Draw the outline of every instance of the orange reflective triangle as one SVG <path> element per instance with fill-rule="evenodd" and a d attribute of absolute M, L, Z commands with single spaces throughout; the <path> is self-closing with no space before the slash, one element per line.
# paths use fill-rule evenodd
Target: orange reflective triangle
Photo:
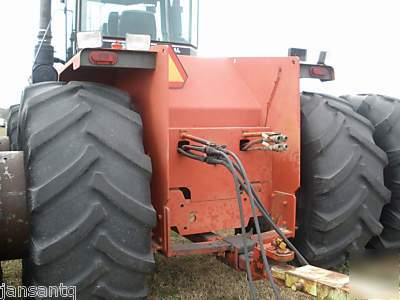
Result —
<path fill-rule="evenodd" d="M 168 73 L 168 77 L 170 82 L 178 82 L 182 83 L 184 82 L 184 78 L 183 78 L 171 56 L 169 54 L 168 59 L 169 69 Z"/>
<path fill-rule="evenodd" d="M 168 49 L 168 73 L 169 87 L 172 88 L 182 88 L 186 82 L 188 76 L 181 62 L 175 52 L 171 46 L 169 46 Z"/>

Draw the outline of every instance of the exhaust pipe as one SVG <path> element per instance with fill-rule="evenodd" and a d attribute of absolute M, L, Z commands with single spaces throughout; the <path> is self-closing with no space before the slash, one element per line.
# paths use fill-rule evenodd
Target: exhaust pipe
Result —
<path fill-rule="evenodd" d="M 52 40 L 51 31 L 51 0 L 41 0 L 40 5 L 40 12 L 39 31 L 38 35 L 39 45 L 43 38 L 43 43 L 47 44 L 51 44 L 51 38 Z"/>
<path fill-rule="evenodd" d="M 40 0 L 40 17 L 38 37 L 38 42 L 35 47 L 35 51 L 34 62 L 32 72 L 32 83 L 36 83 L 48 81 L 58 81 L 58 75 L 57 71 L 53 68 L 54 60 L 54 49 L 51 43 L 52 38 L 51 29 L 51 0 Z"/>

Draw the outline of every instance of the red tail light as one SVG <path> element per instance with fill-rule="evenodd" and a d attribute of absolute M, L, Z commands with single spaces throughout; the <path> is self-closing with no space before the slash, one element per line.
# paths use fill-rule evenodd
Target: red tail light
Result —
<path fill-rule="evenodd" d="M 312 76 L 319 77 L 323 77 L 331 75 L 328 69 L 323 67 L 315 66 L 310 68 L 310 75 Z"/>
<path fill-rule="evenodd" d="M 89 60 L 91 64 L 98 65 L 114 65 L 118 63 L 118 56 L 116 53 L 108 51 L 91 51 L 89 55 Z"/>

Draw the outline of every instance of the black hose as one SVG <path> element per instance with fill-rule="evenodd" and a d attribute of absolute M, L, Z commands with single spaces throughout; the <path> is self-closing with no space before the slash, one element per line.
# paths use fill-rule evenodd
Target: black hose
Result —
<path fill-rule="evenodd" d="M 249 252 L 247 246 L 245 223 L 242 201 L 240 191 L 240 184 L 233 165 L 229 158 L 228 161 L 223 160 L 222 163 L 230 172 L 234 179 L 235 190 L 239 208 L 241 227 L 243 242 L 245 259 L 246 267 L 247 278 L 248 280 L 251 297 L 251 299 L 257 299 L 251 271 L 250 264 Z"/>
<path fill-rule="evenodd" d="M 256 200 L 256 204 L 263 216 L 267 221 L 279 235 L 289 247 L 292 251 L 294 251 L 298 259 L 303 265 L 308 265 L 309 263 L 307 261 L 298 250 L 288 239 L 284 233 L 281 230 L 275 223 L 257 194 L 252 185 L 250 185 L 251 191 Z M 232 157 L 238 162 L 238 166 L 237 169 L 241 170 L 238 172 L 240 172 L 245 169 L 244 168 L 241 162 L 234 152 L 230 152 L 232 151 L 227 150 Z"/>
<path fill-rule="evenodd" d="M 296 255 L 301 264 L 306 265 L 310 264 L 307 261 L 298 250 L 288 239 L 284 233 L 281 230 L 275 223 L 265 207 L 251 184 L 250 183 L 251 194 L 253 194 L 257 208 L 259 209 L 263 216 L 267 221 L 284 241 L 288 246 Z M 237 166 L 235 167 L 238 172 L 244 175 L 246 175 L 245 170 L 244 172 L 244 167 L 237 155 L 231 151 L 227 150 L 223 150 L 227 153 L 234 158 L 235 162 L 236 162 Z"/>
<path fill-rule="evenodd" d="M 266 272 L 272 289 L 277 300 L 281 299 L 279 291 L 274 281 L 272 274 L 271 268 L 267 259 L 263 241 L 262 239 L 260 227 L 259 222 L 256 211 L 254 198 L 250 190 L 251 185 L 248 179 L 247 175 L 243 169 L 244 172 L 241 175 L 245 182 L 244 188 L 249 197 L 249 199 L 251 206 L 252 213 L 255 224 L 256 232 L 258 240 L 260 246 L 261 254 L 264 266 Z M 221 155 L 233 165 L 228 156 L 228 155 L 221 151 Z M 233 173 L 233 177 L 238 175 Z"/>
<path fill-rule="evenodd" d="M 192 153 L 191 150 L 202 152 L 205 153 L 205 147 L 201 146 L 185 145 L 177 149 L 179 153 L 189 158 L 197 160 L 203 162 L 214 164 L 221 164 L 225 166 L 229 170 L 233 176 L 235 188 L 236 195 L 238 203 L 243 241 L 247 276 L 251 297 L 251 299 L 257 299 L 251 271 L 250 266 L 250 260 L 247 246 L 246 235 L 245 222 L 242 201 L 241 203 L 240 187 L 240 183 L 239 179 L 235 173 L 235 170 L 233 165 L 229 158 L 227 159 L 228 161 L 218 159 L 217 157 L 207 161 L 207 157 L 198 155 Z M 187 151 L 183 149 L 189 149 Z"/>
<path fill-rule="evenodd" d="M 183 155 L 192 159 L 197 160 L 203 162 L 205 162 L 206 157 L 204 156 L 202 156 L 196 155 L 190 152 L 184 150 L 180 148 L 178 148 L 177 152 Z"/>
<path fill-rule="evenodd" d="M 306 260 L 298 250 L 290 241 L 277 225 L 274 222 L 263 204 L 256 193 L 253 187 L 251 187 L 252 191 L 253 194 L 256 199 L 256 204 L 261 213 L 262 213 L 264 217 L 267 221 L 273 228 L 284 241 L 288 246 L 296 255 L 299 261 L 302 265 L 309 265 L 308 261 Z"/>
<path fill-rule="evenodd" d="M 182 149 L 187 150 L 187 149 L 197 151 L 203 153 L 205 153 L 205 146 L 201 146 L 189 145 L 184 145 L 183 144 Z"/>
<path fill-rule="evenodd" d="M 255 221 L 258 240 L 260 246 L 262 259 L 264 266 L 266 272 L 275 296 L 277 300 L 281 299 L 280 298 L 280 294 L 278 289 L 273 279 L 271 268 L 269 264 L 266 256 L 265 249 L 263 246 L 263 242 L 260 228 L 255 208 L 254 199 L 251 193 L 250 188 L 251 185 L 249 181 L 245 172 L 242 176 L 246 178 L 246 186 L 242 183 L 238 175 L 235 171 L 235 167 L 234 164 L 226 153 L 225 149 L 220 147 L 220 148 L 211 147 L 205 147 L 205 153 L 208 155 L 215 156 L 224 161 L 225 165 L 229 164 L 229 169 L 235 179 L 239 182 L 239 186 L 242 186 L 244 190 L 246 190 L 250 200 L 252 212 L 252 215 Z M 239 171 L 239 175 L 241 175 Z"/>
<path fill-rule="evenodd" d="M 250 201 L 252 213 L 254 220 L 258 241 L 260 245 L 263 264 L 274 293 L 277 300 L 281 299 L 278 289 L 274 282 L 270 266 L 268 262 L 263 244 L 259 222 L 255 207 L 260 211 L 262 215 L 266 220 L 296 255 L 299 261 L 304 265 L 308 265 L 308 263 L 295 246 L 291 243 L 283 232 L 275 223 L 252 186 L 242 163 L 237 155 L 224 147 L 211 144 L 207 146 L 184 145 L 180 148 L 178 148 L 178 152 L 190 158 L 213 165 L 220 164 L 225 166 L 233 176 L 234 180 L 236 196 L 238 201 L 245 256 L 246 268 L 250 291 L 252 299 L 256 299 L 256 294 L 250 268 L 250 261 L 245 234 L 246 234 L 244 214 L 240 187 L 244 190 L 248 196 Z M 195 151 L 206 154 L 206 156 L 195 154 L 191 151 Z M 230 155 L 234 161 L 229 158 Z"/>
<path fill-rule="evenodd" d="M 223 164 L 230 172 L 234 178 L 235 182 L 239 184 L 239 194 L 237 194 L 240 212 L 243 208 L 241 201 L 242 201 L 240 194 L 240 187 L 244 187 L 243 188 L 249 196 L 252 212 L 253 217 L 255 221 L 256 227 L 257 236 L 261 251 L 261 256 L 263 261 L 264 267 L 275 296 L 277 300 L 280 300 L 280 296 L 279 291 L 273 279 L 272 274 L 271 268 L 268 261 L 263 244 L 260 227 L 257 216 L 253 195 L 251 194 L 250 187 L 251 185 L 249 181 L 245 172 L 242 176 L 240 172 L 236 173 L 234 163 L 230 159 L 228 155 L 224 151 L 222 147 L 218 149 L 212 146 L 206 146 L 208 147 L 201 146 L 185 145 L 181 147 L 186 150 L 190 153 L 190 151 L 196 151 L 206 153 L 208 159 L 214 158 L 213 164 Z M 252 291 L 252 281 L 250 269 L 250 263 L 247 257 L 247 253 L 245 253 L 246 263 L 248 266 L 246 264 L 246 270 L 248 274 L 250 290 Z M 244 185 L 239 178 L 240 176 L 246 178 Z M 243 240 L 245 251 L 247 250 L 246 239 L 244 238 Z M 241 222 L 243 226 L 245 226 L 244 217 L 241 216 Z M 243 227 L 242 230 L 243 233 Z"/>

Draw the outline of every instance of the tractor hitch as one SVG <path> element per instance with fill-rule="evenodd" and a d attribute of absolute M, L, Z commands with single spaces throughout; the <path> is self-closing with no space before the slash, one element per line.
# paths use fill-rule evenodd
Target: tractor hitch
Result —
<path fill-rule="evenodd" d="M 349 281 L 349 276 L 343 274 L 309 265 L 298 267 L 294 267 L 285 263 L 294 260 L 294 252 L 287 248 L 283 240 L 273 231 L 263 233 L 263 238 L 265 242 L 264 247 L 267 255 L 274 263 L 271 268 L 272 274 L 275 281 L 280 285 L 291 289 L 296 292 L 301 292 L 316 297 L 316 299 L 333 299 L 348 300 L 352 299 Z M 238 236 L 234 236 L 235 243 L 231 243 L 232 248 L 222 256 L 217 254 L 218 259 L 238 271 L 245 271 L 245 257 L 243 253 L 241 244 L 242 239 Z M 264 280 L 268 278 L 263 266 L 259 244 L 253 243 L 250 253 L 250 259 L 252 275 L 254 280 Z M 252 236 L 249 239 L 256 241 L 256 236 Z M 228 241 L 231 239 L 224 239 Z M 289 232 L 285 231 L 285 234 Z"/>
<path fill-rule="evenodd" d="M 263 247 L 268 258 L 278 263 L 285 263 L 294 260 L 294 252 L 286 247 L 286 245 L 276 232 L 272 231 L 262 233 L 263 244 L 261 246 L 257 239 L 257 235 L 249 235 L 247 245 L 252 247 L 249 249 L 250 255 L 250 264 L 253 278 L 257 280 L 267 279 L 267 275 L 264 269 L 261 253 L 261 247 Z M 241 235 L 237 235 L 232 237 L 224 238 L 224 241 L 228 242 L 231 246 L 229 251 L 225 252 L 225 256 L 218 256 L 219 260 L 239 271 L 246 271 L 245 261 L 245 257 L 243 254 L 243 245 Z M 290 235 L 290 231 L 284 230 L 285 234 Z"/>

